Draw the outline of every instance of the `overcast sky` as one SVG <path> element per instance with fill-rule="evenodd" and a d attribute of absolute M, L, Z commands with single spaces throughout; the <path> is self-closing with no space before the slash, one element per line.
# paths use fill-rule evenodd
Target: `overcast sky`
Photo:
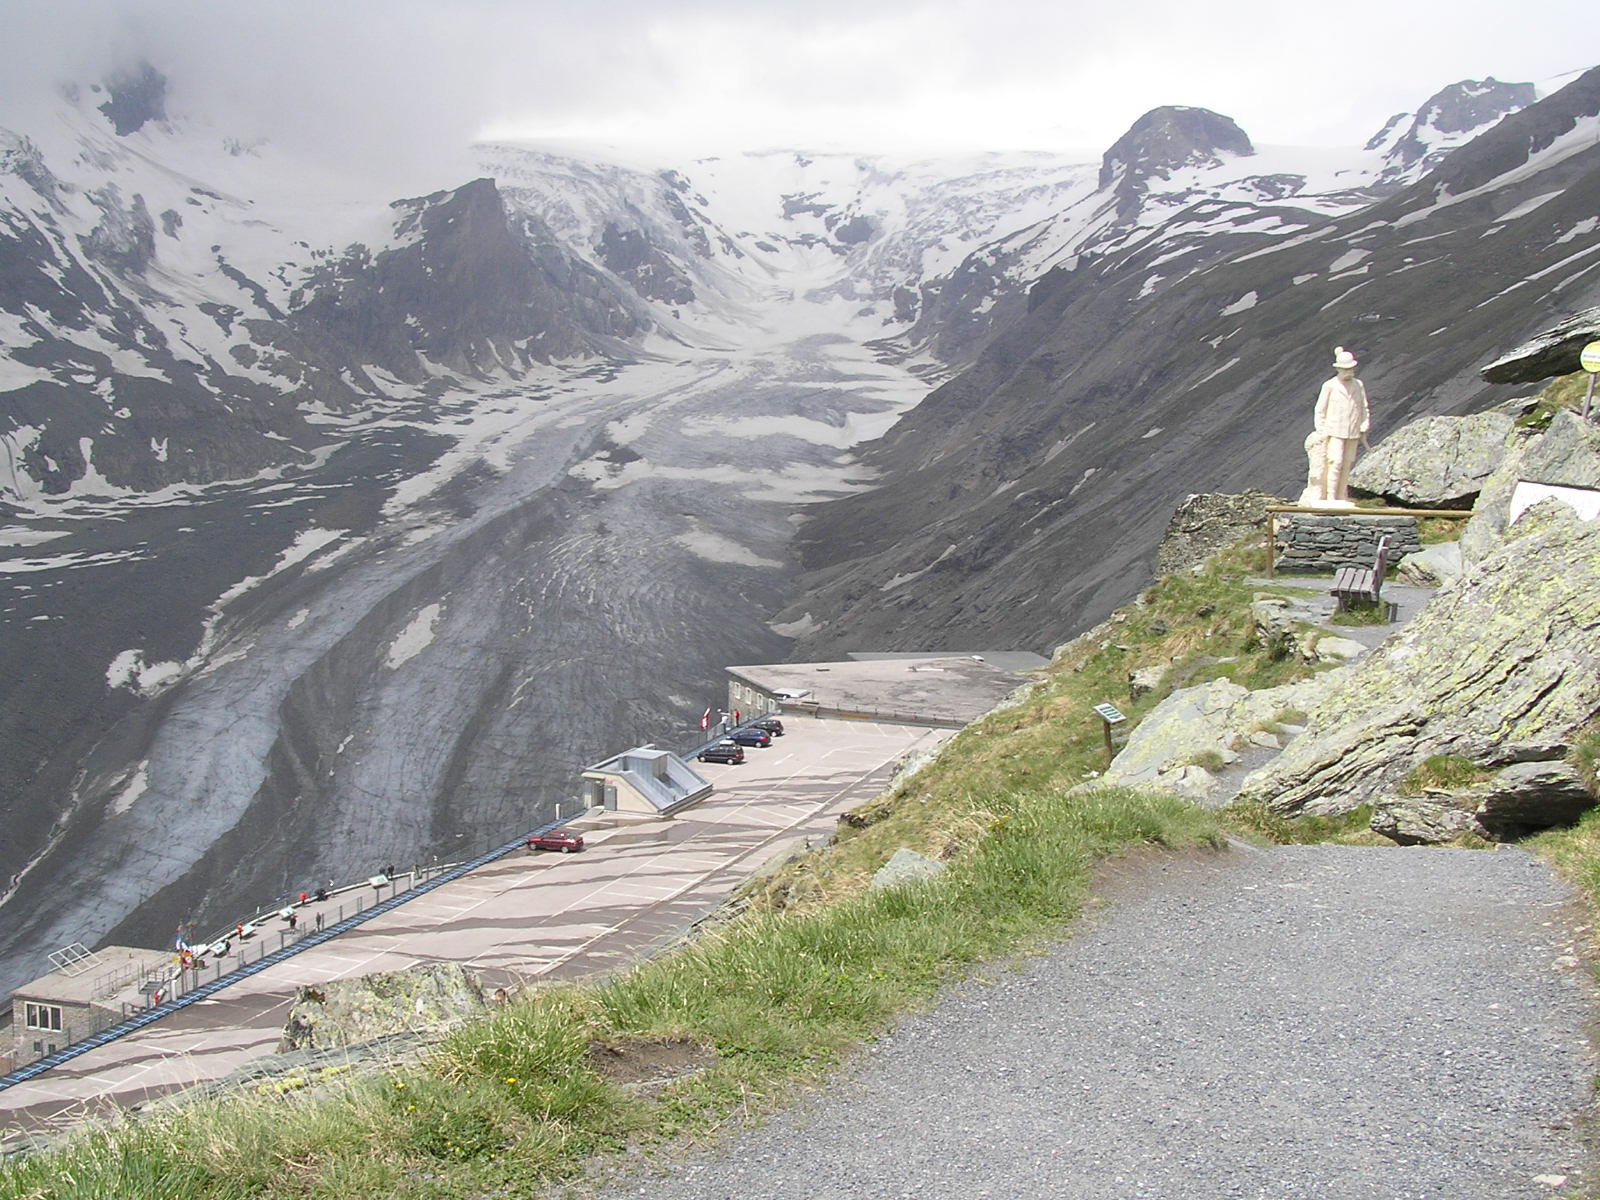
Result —
<path fill-rule="evenodd" d="M 143 56 L 171 77 L 174 116 L 201 110 L 247 137 L 266 136 L 334 154 L 423 161 L 480 138 L 557 138 L 683 145 L 876 149 L 1027 148 L 1082 151 L 1096 157 L 1144 112 L 1162 103 L 1203 106 L 1233 117 L 1257 144 L 1360 144 L 1396 111 L 1416 109 L 1436 89 L 1466 77 L 1561 83 L 1600 60 L 1594 0 L 1449 0 L 1443 3 L 1364 0 L 1310 7 L 1270 0 L 1200 3 L 1190 0 L 506 0 L 0 0 L 0 126 L 26 105 L 26 96 L 65 78 L 92 79 L 114 64 Z"/>

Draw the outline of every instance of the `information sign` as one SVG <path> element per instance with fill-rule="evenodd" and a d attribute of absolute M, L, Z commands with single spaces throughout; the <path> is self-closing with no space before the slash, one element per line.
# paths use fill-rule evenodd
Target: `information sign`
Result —
<path fill-rule="evenodd" d="M 1583 369 L 1591 373 L 1600 373 L 1600 341 L 1595 341 L 1586 345 L 1580 353 L 1580 364 Z"/>

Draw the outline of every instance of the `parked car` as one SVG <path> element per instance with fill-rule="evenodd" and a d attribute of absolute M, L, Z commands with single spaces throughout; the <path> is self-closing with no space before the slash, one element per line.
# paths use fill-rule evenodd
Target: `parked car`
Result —
<path fill-rule="evenodd" d="M 735 742 L 725 740 L 709 746 L 696 755 L 699 762 L 717 762 L 727 764 L 742 764 L 745 760 L 745 753 L 743 748 Z"/>
<path fill-rule="evenodd" d="M 733 731 L 729 736 L 734 741 L 743 746 L 752 746 L 763 747 L 770 746 L 773 737 L 765 730 L 753 727 L 743 727 Z"/>
<path fill-rule="evenodd" d="M 558 829 L 532 835 L 527 840 L 527 845 L 530 850 L 555 850 L 567 853 L 582 850 L 584 844 L 582 835 L 566 829 Z"/>
<path fill-rule="evenodd" d="M 764 716 L 749 723 L 752 727 L 762 729 L 775 737 L 784 735 L 784 727 L 781 719 L 773 716 Z"/>

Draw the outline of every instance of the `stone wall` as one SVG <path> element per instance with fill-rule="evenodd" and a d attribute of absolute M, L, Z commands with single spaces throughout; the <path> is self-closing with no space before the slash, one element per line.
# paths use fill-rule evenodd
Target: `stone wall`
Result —
<path fill-rule="evenodd" d="M 1421 548 L 1416 520 L 1406 516 L 1359 516 L 1353 513 L 1332 515 L 1312 514 L 1279 514 L 1277 520 L 1274 570 L 1283 572 L 1330 573 L 1344 566 L 1371 566 L 1379 538 L 1386 534 L 1389 538 L 1388 562 L 1392 567 L 1406 555 L 1419 552 Z"/>

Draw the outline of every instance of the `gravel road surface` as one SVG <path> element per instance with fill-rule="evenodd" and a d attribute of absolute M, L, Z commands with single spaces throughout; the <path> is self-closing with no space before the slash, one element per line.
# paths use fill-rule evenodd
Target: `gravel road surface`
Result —
<path fill-rule="evenodd" d="M 1262 851 L 1239 846 L 1224 855 L 1163 859 L 1109 885 L 1110 901 L 1051 953 L 963 986 L 862 1054 L 843 1077 L 761 1128 L 746 1129 L 707 1151 L 615 1181 L 602 1195 L 704 1200 L 869 1200 L 892 1197 L 1451 1198 L 1558 1196 L 1578 1184 L 1589 1158 L 1572 1124 L 1591 1101 L 1593 988 L 1576 955 L 1583 914 L 1541 863 L 1524 853 L 1302 846 Z"/>

